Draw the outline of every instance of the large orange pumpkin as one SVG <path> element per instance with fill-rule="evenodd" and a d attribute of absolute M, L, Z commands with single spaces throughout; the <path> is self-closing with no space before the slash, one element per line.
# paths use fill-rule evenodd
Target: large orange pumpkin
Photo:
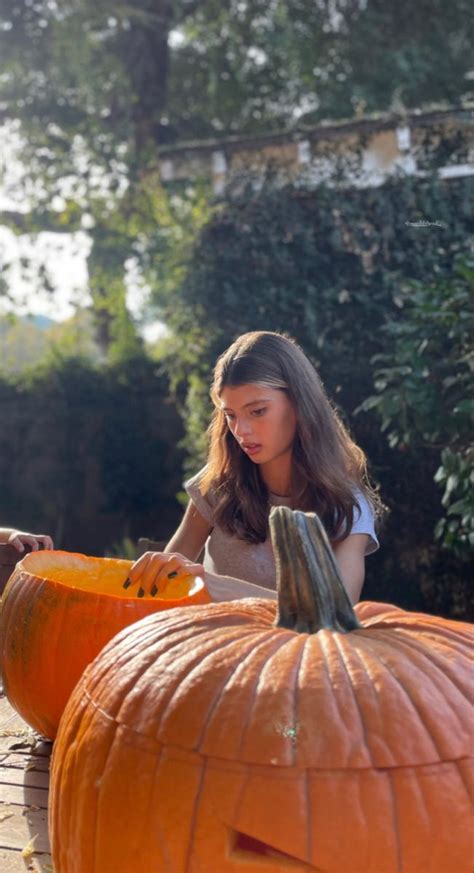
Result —
<path fill-rule="evenodd" d="M 126 560 L 98 558 L 58 551 L 42 551 L 29 554 L 16 566 L 3 595 L 0 616 L 0 661 L 6 694 L 10 702 L 30 725 L 45 736 L 53 739 L 68 698 L 84 669 L 119 630 L 153 612 L 178 606 L 209 603 L 210 598 L 202 580 L 187 576 L 172 581 L 154 598 L 147 596 L 140 599 L 124 590 L 123 585 L 132 562 Z"/>
<path fill-rule="evenodd" d="M 282 873 L 287 870 L 332 873 L 472 873 L 470 767 L 473 715 L 470 705 L 472 628 L 466 624 L 402 610 L 386 604 L 361 604 L 354 612 L 340 580 L 329 545 L 317 517 L 279 507 L 272 510 L 270 521 L 278 571 L 279 604 L 250 599 L 151 616 L 118 635 L 85 672 L 65 711 L 53 754 L 50 826 L 54 867 L 60 873 Z"/>

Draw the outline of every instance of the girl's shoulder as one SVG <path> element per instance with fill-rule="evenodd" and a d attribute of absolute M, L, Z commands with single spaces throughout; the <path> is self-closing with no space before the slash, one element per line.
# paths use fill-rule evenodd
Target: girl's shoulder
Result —
<path fill-rule="evenodd" d="M 210 524 L 214 525 L 214 509 L 216 501 L 215 494 L 212 488 L 208 490 L 204 494 L 201 488 L 201 482 L 207 467 L 206 465 L 195 474 L 184 482 L 184 487 L 187 493 L 200 513 Z"/>
<path fill-rule="evenodd" d="M 375 512 L 372 503 L 360 488 L 354 488 L 353 492 L 355 501 L 353 522 L 351 527 L 350 534 L 363 533 L 370 535 L 366 551 L 366 555 L 370 554 L 376 551 L 380 546 L 375 529 Z"/>

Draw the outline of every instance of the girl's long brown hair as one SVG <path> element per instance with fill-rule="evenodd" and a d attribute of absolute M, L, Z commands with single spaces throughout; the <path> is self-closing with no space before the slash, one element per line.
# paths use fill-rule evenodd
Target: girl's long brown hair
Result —
<path fill-rule="evenodd" d="M 199 483 L 202 493 L 213 492 L 215 504 L 214 517 L 216 524 L 249 543 L 261 543 L 268 537 L 269 492 L 259 473 L 259 469 L 241 449 L 228 427 L 224 413 L 218 406 L 221 391 L 228 386 L 235 387 L 247 384 L 255 384 L 284 391 L 295 408 L 297 423 L 293 452 L 294 471 L 306 484 L 302 492 L 293 496 L 292 507 L 317 513 L 325 525 L 329 537 L 334 543 L 343 540 L 352 527 L 356 502 L 353 489 L 359 488 L 371 502 L 377 515 L 381 515 L 383 506 L 376 489 L 369 482 L 365 452 L 355 444 L 328 398 L 317 372 L 296 342 L 284 334 L 265 331 L 254 331 L 240 336 L 220 357 L 215 366 L 211 397 L 216 407 L 209 428 L 210 444 L 207 465 Z"/>

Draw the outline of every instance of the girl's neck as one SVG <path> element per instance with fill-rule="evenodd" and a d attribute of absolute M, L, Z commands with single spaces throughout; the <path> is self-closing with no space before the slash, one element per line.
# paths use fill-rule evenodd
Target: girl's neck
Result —
<path fill-rule="evenodd" d="M 292 453 L 288 452 L 260 466 L 260 474 L 263 481 L 271 493 L 283 497 L 291 497 L 295 484 L 293 480 L 292 459 Z"/>

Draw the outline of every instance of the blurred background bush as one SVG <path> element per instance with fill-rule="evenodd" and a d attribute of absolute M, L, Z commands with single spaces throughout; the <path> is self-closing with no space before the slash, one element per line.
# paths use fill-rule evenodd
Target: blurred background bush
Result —
<path fill-rule="evenodd" d="M 3 253 L 0 286 L 0 512 L 2 523 L 51 533 L 60 549 L 131 556 L 139 535 L 164 540 L 177 525 L 182 511 L 182 479 L 203 462 L 210 405 L 208 389 L 214 359 L 238 334 L 251 329 L 283 330 L 296 338 L 319 370 L 330 396 L 369 457 L 372 474 L 390 511 L 381 534 L 382 549 L 368 560 L 364 596 L 458 618 L 474 617 L 468 562 L 474 541 L 472 417 L 473 239 L 473 109 L 470 5 L 461 0 L 403 3 L 233 0 L 226 4 L 208 0 L 139 0 L 131 5 L 104 0 L 5 0 L 0 11 L 0 120 L 3 146 L 0 173 L 0 244 Z"/>

